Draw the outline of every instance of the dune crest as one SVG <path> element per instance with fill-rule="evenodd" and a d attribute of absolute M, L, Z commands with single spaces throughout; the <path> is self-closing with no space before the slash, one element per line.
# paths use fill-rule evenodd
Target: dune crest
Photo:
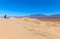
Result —
<path fill-rule="evenodd" d="M 60 21 L 54 21 L 56 22 L 52 21 L 42 21 L 38 19 L 34 18 L 33 18 L 23 17 L 25 18 L 21 18 L 21 20 L 31 23 L 40 24 L 38 25 L 45 26 L 60 26 Z"/>

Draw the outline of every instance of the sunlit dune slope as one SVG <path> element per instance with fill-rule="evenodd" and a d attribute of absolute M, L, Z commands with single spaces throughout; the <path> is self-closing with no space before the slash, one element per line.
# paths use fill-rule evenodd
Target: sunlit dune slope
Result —
<path fill-rule="evenodd" d="M 56 22 L 50 21 L 52 22 L 48 21 L 43 21 L 33 18 L 24 17 L 22 18 L 18 18 L 10 17 L 12 18 L 3 19 L 5 18 L 0 18 L 0 39 L 60 39 L 60 22 L 54 21 Z"/>

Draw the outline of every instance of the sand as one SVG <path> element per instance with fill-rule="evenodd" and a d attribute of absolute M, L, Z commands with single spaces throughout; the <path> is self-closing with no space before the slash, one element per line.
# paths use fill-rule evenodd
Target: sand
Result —
<path fill-rule="evenodd" d="M 25 18 L 14 18 L 12 17 L 7 19 L 1 18 L 0 19 L 0 39 L 60 39 L 60 22 L 55 21 L 57 22 L 55 22 L 51 21 L 53 22 L 47 21 L 41 21 L 37 19 L 33 18 L 23 17 Z"/>

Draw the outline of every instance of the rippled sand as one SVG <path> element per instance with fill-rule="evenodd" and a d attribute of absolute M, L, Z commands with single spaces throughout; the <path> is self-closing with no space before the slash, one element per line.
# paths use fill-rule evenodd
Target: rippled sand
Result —
<path fill-rule="evenodd" d="M 37 19 L 33 18 L 29 18 L 25 17 L 23 18 L 7 18 L 9 19 L 0 18 L 0 39 L 60 39 L 60 22 L 55 21 L 57 22 L 55 22 L 51 21 L 53 22 L 47 21 L 41 21 Z"/>

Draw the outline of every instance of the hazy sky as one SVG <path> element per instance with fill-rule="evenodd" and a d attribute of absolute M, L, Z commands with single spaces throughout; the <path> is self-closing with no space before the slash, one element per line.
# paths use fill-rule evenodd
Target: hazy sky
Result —
<path fill-rule="evenodd" d="M 4 16 L 2 15 L 7 14 L 9 16 L 20 16 L 24 15 L 37 14 L 49 14 L 47 15 L 54 14 L 60 14 L 60 0 L 0 0 L 0 16 Z"/>

